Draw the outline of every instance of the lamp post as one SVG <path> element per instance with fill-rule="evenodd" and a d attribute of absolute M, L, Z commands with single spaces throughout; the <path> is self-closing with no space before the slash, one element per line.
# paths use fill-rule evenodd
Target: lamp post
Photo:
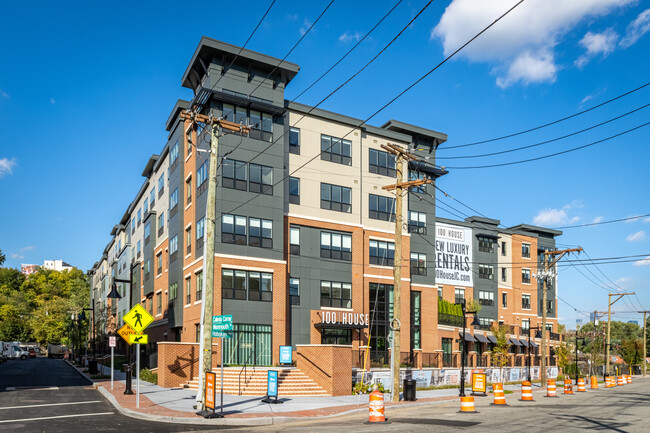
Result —
<path fill-rule="evenodd" d="M 584 337 L 578 337 L 578 328 L 576 328 L 575 347 L 575 354 L 576 374 L 576 385 L 577 385 L 579 378 L 578 357 L 578 340 L 582 340 L 582 341 L 584 345 L 585 339 Z"/>
<path fill-rule="evenodd" d="M 126 367 L 124 368 L 126 375 L 126 381 L 124 394 L 129 395 L 133 395 L 132 386 L 132 381 L 131 358 L 131 350 L 130 345 L 126 344 Z M 123 279 L 114 279 L 112 292 L 110 293 L 117 292 L 117 288 L 116 283 L 129 284 L 129 292 L 131 289 L 131 285 L 132 281 Z M 131 272 L 132 273 L 132 267 Z"/>
<path fill-rule="evenodd" d="M 467 348 L 466 333 L 466 303 L 465 299 L 462 299 L 460 305 L 461 305 L 463 320 L 463 328 L 462 339 L 463 349 L 461 353 L 461 377 L 460 390 L 459 397 L 465 397 L 465 370 L 464 368 L 466 361 L 468 346 Z M 473 315 L 474 319 L 471 325 L 472 326 L 476 325 L 476 319 L 477 313 L 476 311 L 468 312 Z"/>

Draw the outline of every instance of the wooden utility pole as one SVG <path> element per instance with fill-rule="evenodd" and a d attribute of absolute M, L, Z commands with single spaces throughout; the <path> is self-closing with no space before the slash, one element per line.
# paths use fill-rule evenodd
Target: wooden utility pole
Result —
<path fill-rule="evenodd" d="M 606 354 L 606 371 L 605 369 L 606 374 L 609 374 L 610 368 L 610 352 L 611 320 L 611 306 L 620 299 L 624 296 L 629 295 L 634 295 L 634 293 L 608 293 L 608 314 L 607 331 Z M 612 303 L 612 296 L 617 296 L 617 297 Z"/>
<path fill-rule="evenodd" d="M 549 251 L 548 250 L 543 252 L 544 258 L 544 270 L 542 274 L 538 274 L 538 278 L 542 278 L 543 285 L 542 296 L 542 307 L 541 352 L 540 350 L 541 359 L 540 378 L 542 387 L 546 386 L 546 350 L 547 346 L 546 337 L 547 300 L 547 279 L 550 275 L 550 271 L 561 258 L 568 253 L 573 252 L 581 252 L 583 248 L 579 247 L 578 248 L 561 250 Z M 549 256 L 547 261 L 547 256 Z M 557 257 L 553 259 L 556 255 Z"/>
<path fill-rule="evenodd" d="M 403 182 L 403 164 L 405 160 L 416 160 L 417 158 L 398 146 L 389 144 L 380 146 L 387 151 L 396 156 L 396 171 L 397 175 L 395 184 L 385 186 L 381 188 L 388 191 L 395 190 L 396 195 L 395 212 L 395 246 L 393 271 L 394 275 L 393 304 L 393 319 L 390 326 L 393 331 L 392 342 L 393 340 L 391 355 L 393 381 L 391 390 L 393 402 L 399 402 L 400 398 L 399 388 L 400 370 L 400 346 L 401 324 L 400 320 L 401 316 L 401 277 L 402 255 L 402 237 L 403 223 L 402 206 L 403 190 L 432 182 L 427 179 Z"/>
<path fill-rule="evenodd" d="M 249 132 L 249 127 L 235 123 L 192 112 L 185 111 L 181 113 L 181 118 L 185 120 L 189 119 L 193 125 L 200 122 L 211 127 L 211 140 L 209 160 L 208 194 L 207 198 L 204 251 L 204 284 L 202 336 L 201 344 L 202 348 L 201 352 L 203 369 L 199 378 L 200 411 L 207 411 L 206 403 L 203 398 L 205 394 L 205 384 L 204 373 L 212 371 L 212 326 L 213 306 L 215 235 L 216 227 L 216 195 L 219 136 L 217 128 L 244 134 Z M 223 352 L 223 346 L 219 349 Z"/>
<path fill-rule="evenodd" d="M 646 350 L 647 350 L 646 343 L 646 339 L 647 317 L 647 313 L 650 311 L 639 311 L 639 313 L 643 313 L 644 315 L 643 324 L 644 322 L 643 331 L 643 375 L 645 378 L 647 369 L 646 362 L 647 353 Z"/>

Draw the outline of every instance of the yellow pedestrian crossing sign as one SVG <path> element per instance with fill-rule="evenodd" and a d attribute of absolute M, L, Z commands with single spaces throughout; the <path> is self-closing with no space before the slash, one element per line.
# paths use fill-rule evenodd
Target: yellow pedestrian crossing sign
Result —
<path fill-rule="evenodd" d="M 123 318 L 124 322 L 130 325 L 137 333 L 141 333 L 154 319 L 152 315 L 147 312 L 140 304 L 136 304 Z"/>
<path fill-rule="evenodd" d="M 133 334 L 129 335 L 129 343 L 132 344 L 148 344 L 148 334 Z"/>

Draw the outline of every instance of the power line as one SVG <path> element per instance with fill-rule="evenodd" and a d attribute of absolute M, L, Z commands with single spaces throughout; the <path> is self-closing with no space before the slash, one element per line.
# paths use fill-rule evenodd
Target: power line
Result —
<path fill-rule="evenodd" d="M 533 144 L 505 150 L 501 151 L 476 155 L 454 156 L 443 156 L 437 159 L 461 159 L 478 158 L 492 156 L 509 153 L 531 148 L 558 141 L 577 135 L 596 128 L 620 119 L 643 109 L 647 108 L 650 104 L 646 104 L 633 110 L 618 116 L 575 132 L 558 137 Z"/>
<path fill-rule="evenodd" d="M 650 214 L 641 215 L 630 217 L 606 221 L 602 221 L 591 223 L 575 225 L 564 226 L 554 227 L 554 229 L 566 229 L 583 227 L 599 225 L 612 223 L 633 220 L 638 219 L 646 217 L 650 217 Z"/>
<path fill-rule="evenodd" d="M 444 167 L 448 169 L 478 169 L 498 167 L 513 165 L 545 159 L 575 151 L 582 149 L 601 143 L 637 130 L 650 124 L 650 121 L 634 127 L 614 135 L 577 147 L 554 153 L 524 160 L 514 161 L 504 163 L 476 166 L 468 166 Z"/>
<path fill-rule="evenodd" d="M 650 81 L 634 89 L 606 101 L 593 107 L 548 123 L 532 128 L 518 132 L 494 138 L 461 145 L 449 146 L 443 146 L 437 150 L 446 150 L 456 148 L 466 147 L 495 141 L 513 137 L 544 128 L 564 121 L 578 116 L 591 111 L 629 95 L 650 85 Z"/>

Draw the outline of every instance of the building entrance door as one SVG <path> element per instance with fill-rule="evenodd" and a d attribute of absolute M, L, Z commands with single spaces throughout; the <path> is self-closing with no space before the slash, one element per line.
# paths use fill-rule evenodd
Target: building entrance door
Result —
<path fill-rule="evenodd" d="M 272 364 L 272 331 L 271 326 L 267 325 L 241 324 L 233 324 L 233 338 L 224 338 L 224 365 L 251 365 L 268 366 Z"/>

